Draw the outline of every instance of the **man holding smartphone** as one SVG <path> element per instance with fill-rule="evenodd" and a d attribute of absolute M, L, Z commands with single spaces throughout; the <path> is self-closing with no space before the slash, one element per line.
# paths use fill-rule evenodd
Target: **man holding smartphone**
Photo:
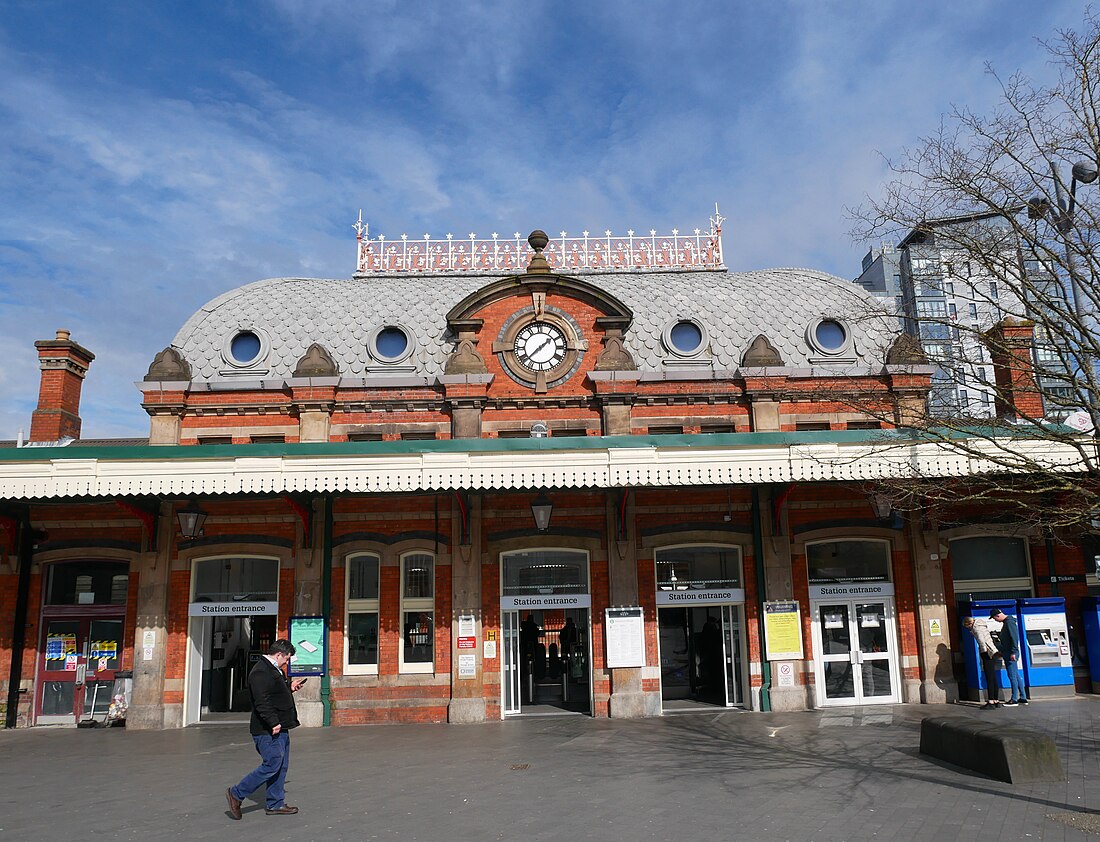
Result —
<path fill-rule="evenodd" d="M 306 682 L 306 678 L 289 679 L 284 671 L 296 650 L 289 640 L 281 639 L 273 643 L 264 657 L 258 660 L 247 677 L 252 703 L 250 731 L 263 762 L 234 786 L 227 788 L 226 795 L 230 814 L 234 820 L 241 820 L 241 801 L 262 785 L 267 784 L 265 814 L 270 815 L 292 815 L 298 813 L 298 807 L 286 805 L 284 787 L 289 765 L 290 747 L 289 730 L 299 725 L 293 694 Z"/>

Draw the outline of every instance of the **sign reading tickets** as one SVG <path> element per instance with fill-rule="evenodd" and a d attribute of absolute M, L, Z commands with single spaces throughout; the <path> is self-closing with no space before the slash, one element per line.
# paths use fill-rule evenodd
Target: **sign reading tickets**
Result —
<path fill-rule="evenodd" d="M 643 610 L 641 607 L 605 609 L 607 662 L 607 668 L 640 667 L 645 666 L 645 648 Z"/>
<path fill-rule="evenodd" d="M 291 660 L 288 671 L 291 676 L 320 676 L 325 674 L 327 662 L 327 638 L 324 618 L 320 616 L 295 616 L 289 618 L 288 625 L 289 639 L 296 649 L 296 653 Z"/>
<path fill-rule="evenodd" d="M 766 649 L 766 660 L 797 660 L 804 658 L 800 610 L 798 601 L 775 601 L 764 603 L 764 614 Z"/>

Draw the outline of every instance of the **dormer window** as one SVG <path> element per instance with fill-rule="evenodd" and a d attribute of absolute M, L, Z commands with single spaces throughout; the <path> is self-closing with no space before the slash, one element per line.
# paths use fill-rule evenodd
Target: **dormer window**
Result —
<path fill-rule="evenodd" d="M 241 375 L 246 374 L 251 376 L 267 374 L 267 367 L 261 368 L 268 356 L 270 349 L 269 342 L 262 331 L 249 325 L 241 325 L 233 333 L 226 337 L 222 345 L 221 356 L 227 367 L 220 372 L 224 375 Z"/>
<path fill-rule="evenodd" d="M 664 366 L 679 367 L 709 367 L 713 365 L 713 360 L 709 350 L 710 339 L 707 329 L 701 322 L 693 318 L 681 317 L 666 323 L 661 335 L 661 343 L 668 353 L 663 362 Z"/>
<path fill-rule="evenodd" d="M 372 361 L 368 366 L 368 371 L 381 372 L 412 371 L 415 367 L 411 358 L 416 348 L 415 336 L 411 329 L 401 324 L 387 324 L 376 327 L 368 337 L 367 348 Z"/>
<path fill-rule="evenodd" d="M 673 325 L 669 333 L 671 350 L 683 355 L 691 355 L 699 351 L 704 341 L 704 334 L 700 325 L 690 320 L 682 320 Z"/>
<path fill-rule="evenodd" d="M 261 352 L 261 343 L 259 338 L 253 331 L 242 331 L 231 340 L 231 355 L 234 361 L 241 365 L 247 365 L 255 361 Z"/>
<path fill-rule="evenodd" d="M 827 363 L 854 362 L 855 358 L 852 333 L 845 321 L 834 317 L 821 317 L 808 324 L 805 335 L 810 352 L 810 363 Z"/>
<path fill-rule="evenodd" d="M 826 352 L 836 352 L 843 347 L 847 338 L 847 333 L 843 325 L 837 321 L 828 319 L 820 321 L 814 331 L 814 337 L 819 348 Z"/>
<path fill-rule="evenodd" d="M 403 357 L 410 344 L 409 339 L 404 330 L 399 327 L 387 326 L 380 331 L 375 338 L 375 349 L 380 359 L 397 360 Z"/>

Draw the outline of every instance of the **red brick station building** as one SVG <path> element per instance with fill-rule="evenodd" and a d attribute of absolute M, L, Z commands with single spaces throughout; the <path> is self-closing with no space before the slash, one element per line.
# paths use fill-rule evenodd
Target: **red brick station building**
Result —
<path fill-rule="evenodd" d="M 726 271 L 717 218 L 709 231 L 651 235 L 385 241 L 359 232 L 357 272 L 349 279 L 272 278 L 233 289 L 199 308 L 138 378 L 151 428 L 148 440 L 81 440 L 78 399 L 94 355 L 64 331 L 37 343 L 42 387 L 27 440 L 0 445 L 0 702 L 8 728 L 103 717 L 117 678 L 132 675 L 127 727 L 160 729 L 247 719 L 247 669 L 272 640 L 289 635 L 299 650 L 294 669 L 315 674 L 299 697 L 306 726 L 394 722 L 479 722 L 548 712 L 627 718 L 728 707 L 791 710 L 837 705 L 944 702 L 957 697 L 962 680 L 956 600 L 985 595 L 1049 596 L 1051 565 L 1077 581 L 1060 586 L 1070 606 L 1097 584 L 1078 544 L 1047 542 L 989 514 L 945 524 L 894 512 L 875 488 L 903 461 L 930 476 L 965 476 L 975 461 L 902 434 L 924 403 L 932 371 L 887 316 L 868 318 L 875 301 L 851 282 L 812 270 Z"/>

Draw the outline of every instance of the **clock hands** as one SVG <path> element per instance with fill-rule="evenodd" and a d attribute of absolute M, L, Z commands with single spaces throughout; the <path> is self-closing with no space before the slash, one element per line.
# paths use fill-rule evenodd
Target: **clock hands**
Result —
<path fill-rule="evenodd" d="M 554 337 L 549 336 L 537 347 L 528 353 L 532 359 L 548 345 L 553 343 Z"/>

